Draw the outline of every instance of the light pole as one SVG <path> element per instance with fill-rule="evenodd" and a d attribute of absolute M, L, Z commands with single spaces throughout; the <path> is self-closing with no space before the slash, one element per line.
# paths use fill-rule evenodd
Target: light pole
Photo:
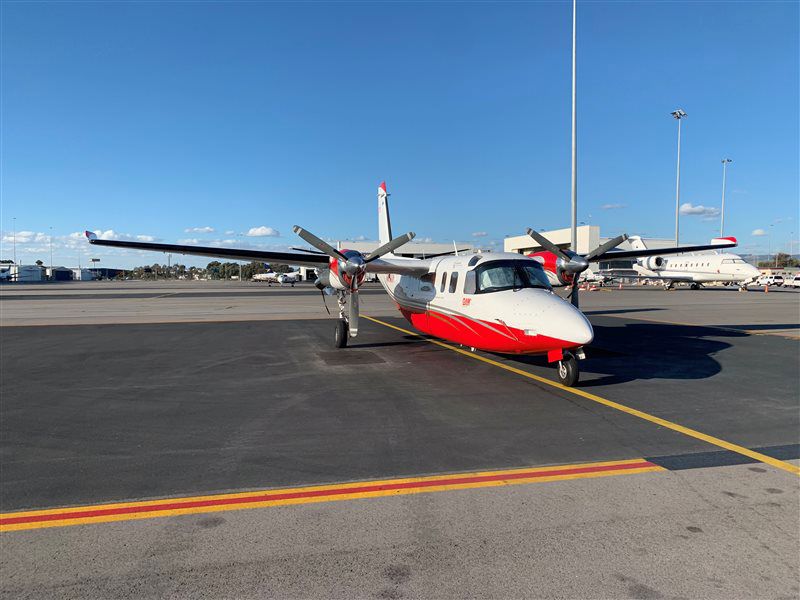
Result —
<path fill-rule="evenodd" d="M 677 147 L 677 163 L 676 186 L 676 197 L 675 220 L 675 245 L 679 246 L 679 217 L 680 195 L 680 179 L 681 135 L 681 120 L 687 116 L 687 114 L 684 110 L 679 108 L 672 112 L 671 114 L 678 122 Z"/>
<path fill-rule="evenodd" d="M 577 229 L 576 225 L 577 219 L 577 124 L 576 101 L 576 16 L 577 0 L 573 0 L 572 29 L 572 127 L 571 141 L 572 143 L 571 158 L 571 248 L 573 252 L 577 252 Z"/>
<path fill-rule="evenodd" d="M 725 158 L 721 160 L 723 168 L 722 190 L 721 209 L 720 237 L 723 237 L 724 233 L 724 220 L 725 200 L 726 178 L 726 170 L 727 164 L 732 163 L 732 159 Z"/>
<path fill-rule="evenodd" d="M 49 228 L 50 232 L 49 238 L 50 260 L 50 278 L 54 280 L 53 263 L 52 239 L 52 230 L 53 230 L 52 226 Z"/>

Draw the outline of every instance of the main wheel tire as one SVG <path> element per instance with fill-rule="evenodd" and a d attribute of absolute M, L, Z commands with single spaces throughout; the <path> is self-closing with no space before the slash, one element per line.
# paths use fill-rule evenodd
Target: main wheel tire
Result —
<path fill-rule="evenodd" d="M 576 358 L 570 352 L 565 352 L 561 361 L 558 362 L 557 369 L 558 380 L 563 386 L 572 387 L 579 381 L 579 370 Z"/>
<path fill-rule="evenodd" d="M 335 335 L 335 339 L 334 344 L 336 348 L 341 348 L 346 347 L 349 335 L 349 330 L 347 322 L 343 319 L 339 319 L 336 326 Z"/>

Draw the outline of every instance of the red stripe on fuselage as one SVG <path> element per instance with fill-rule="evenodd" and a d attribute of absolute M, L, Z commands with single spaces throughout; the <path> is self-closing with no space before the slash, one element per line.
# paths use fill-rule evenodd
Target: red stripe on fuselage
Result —
<path fill-rule="evenodd" d="M 413 309 L 398 305 L 403 316 L 416 328 L 424 333 L 456 343 L 485 351 L 514 354 L 545 354 L 554 350 L 576 348 L 580 344 L 543 335 L 529 336 L 522 330 L 499 323 L 492 323 L 477 319 L 448 315 L 438 311 Z M 469 325 L 465 324 L 462 320 L 469 320 Z"/>

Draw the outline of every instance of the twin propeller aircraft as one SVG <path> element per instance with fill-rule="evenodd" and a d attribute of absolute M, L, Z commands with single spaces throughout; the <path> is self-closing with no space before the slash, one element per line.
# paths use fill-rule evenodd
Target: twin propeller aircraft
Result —
<path fill-rule="evenodd" d="M 380 247 L 366 255 L 354 250 L 338 250 L 303 228 L 295 226 L 293 231 L 317 251 L 291 253 L 98 239 L 93 233 L 86 231 L 90 244 L 117 247 L 315 267 L 318 277 L 315 284 L 321 291 L 338 295 L 339 317 L 335 332 L 335 347 L 346 347 L 349 337 L 356 338 L 359 326 L 359 288 L 368 273 L 374 273 L 405 318 L 420 331 L 473 349 L 501 353 L 546 355 L 549 362 L 558 362 L 558 379 L 563 385 L 574 386 L 580 377 L 576 357 L 584 358 L 583 347 L 593 341 L 592 325 L 579 309 L 578 279 L 593 260 L 663 255 L 736 246 L 735 238 L 720 240 L 712 245 L 651 250 L 614 251 L 628 236 L 617 236 L 585 255 L 560 248 L 532 229 L 527 232 L 544 250 L 527 256 L 514 253 L 485 253 L 433 257 L 422 259 L 395 256 L 393 252 L 414 238 L 413 232 L 392 239 L 386 184 L 382 182 L 378 189 Z M 568 302 L 553 292 L 553 286 L 571 287 Z"/>

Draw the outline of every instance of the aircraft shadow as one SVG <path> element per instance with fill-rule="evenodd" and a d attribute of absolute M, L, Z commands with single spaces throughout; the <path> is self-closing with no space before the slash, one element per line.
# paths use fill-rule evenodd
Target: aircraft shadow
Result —
<path fill-rule="evenodd" d="M 632 313 L 642 312 L 661 311 L 666 309 L 659 307 L 652 307 L 650 308 L 641 308 L 619 309 L 609 309 L 589 311 L 582 311 L 586 315 L 608 315 Z"/>
<path fill-rule="evenodd" d="M 695 380 L 709 378 L 719 373 L 723 369 L 713 355 L 733 345 L 718 338 L 748 337 L 748 333 L 709 327 L 646 322 L 629 322 L 624 325 L 606 326 L 602 324 L 593 324 L 596 339 L 585 349 L 587 358 L 579 364 L 584 375 L 600 374 L 600 377 L 582 379 L 579 386 L 585 388 L 623 383 L 638 380 L 668 379 L 681 380 Z M 508 359 L 533 366 L 552 368 L 543 356 L 513 356 L 505 355 Z"/>
<path fill-rule="evenodd" d="M 400 346 L 423 343 L 426 339 L 422 337 L 404 335 L 402 341 L 381 342 L 367 343 L 351 343 L 347 345 L 354 349 L 387 347 Z"/>

